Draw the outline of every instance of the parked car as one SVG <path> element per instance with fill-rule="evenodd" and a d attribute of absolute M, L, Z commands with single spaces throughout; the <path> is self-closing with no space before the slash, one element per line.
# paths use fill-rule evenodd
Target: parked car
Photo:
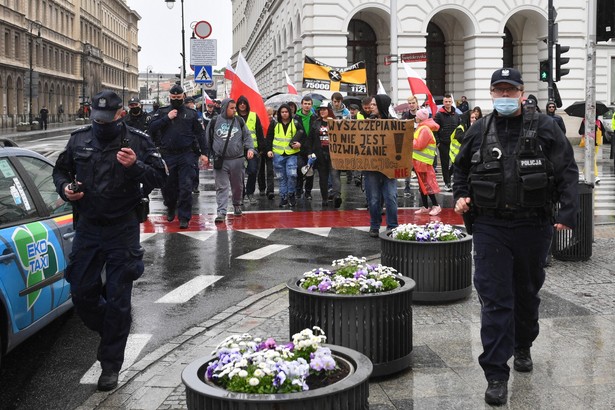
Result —
<path fill-rule="evenodd" d="M 602 117 L 602 122 L 604 126 L 605 130 L 605 134 L 603 137 L 604 141 L 602 142 L 606 144 L 612 142 L 614 131 L 612 125 L 612 119 L 615 112 L 615 108 L 610 108 Z"/>
<path fill-rule="evenodd" d="M 56 192 L 52 177 L 53 164 L 46 158 L 32 151 L 18 148 L 10 140 L 0 140 L 0 364 L 3 356 L 60 315 L 71 308 L 70 288 L 64 277 L 74 235 L 71 203 L 64 202 Z"/>

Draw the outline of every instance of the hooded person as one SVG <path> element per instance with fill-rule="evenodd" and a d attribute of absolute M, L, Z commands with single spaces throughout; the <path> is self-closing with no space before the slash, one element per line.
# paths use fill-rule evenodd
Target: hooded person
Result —
<path fill-rule="evenodd" d="M 378 171 L 364 171 L 365 188 L 370 218 L 370 225 L 369 236 L 376 238 L 379 236 L 379 232 L 382 219 L 382 205 L 383 201 L 386 208 L 386 219 L 387 229 L 392 229 L 398 226 L 397 207 L 397 183 L 395 178 L 390 178 Z M 370 105 L 370 119 L 390 119 L 389 108 L 391 102 L 391 98 L 384 94 L 379 94 L 374 96 Z"/>
<path fill-rule="evenodd" d="M 246 170 L 247 180 L 243 194 L 248 200 L 250 205 L 254 205 L 258 202 L 254 196 L 256 186 L 257 176 L 259 169 L 260 158 L 263 153 L 264 143 L 264 135 L 262 126 L 259 118 L 256 113 L 251 111 L 248 99 L 242 95 L 237 100 L 236 109 L 237 107 L 237 115 L 243 119 L 250 133 L 253 143 L 253 147 L 258 154 L 248 161 Z"/>
<path fill-rule="evenodd" d="M 549 101 L 546 106 L 546 114 L 552 118 L 558 125 L 561 128 L 563 133 L 566 134 L 566 127 L 564 122 L 561 116 L 557 115 L 556 112 L 557 107 L 554 101 Z"/>
<path fill-rule="evenodd" d="M 216 118 L 209 123 L 206 132 L 209 156 L 213 158 L 214 168 L 214 177 L 216 192 L 217 214 L 214 222 L 219 223 L 224 222 L 227 215 L 229 191 L 231 192 L 234 211 L 234 216 L 238 217 L 242 215 L 241 203 L 243 191 L 244 171 L 244 158 L 249 161 L 256 155 L 251 134 L 242 117 L 236 115 L 236 102 L 232 99 L 227 98 L 221 102 L 220 113 Z"/>
<path fill-rule="evenodd" d="M 440 192 L 436 176 L 435 170 L 433 166 L 437 148 L 434 133 L 438 131 L 440 127 L 433 119 L 429 117 L 429 111 L 426 109 L 421 109 L 416 112 L 415 120 L 416 124 L 413 142 L 413 168 L 417 176 L 421 195 L 422 205 L 414 214 L 427 214 L 434 216 L 439 214 L 441 210 L 435 195 Z M 428 196 L 432 203 L 432 209 L 428 208 Z"/>

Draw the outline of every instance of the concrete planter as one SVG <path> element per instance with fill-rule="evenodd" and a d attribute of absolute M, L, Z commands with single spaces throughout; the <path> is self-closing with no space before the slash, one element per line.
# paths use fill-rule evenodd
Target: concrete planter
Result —
<path fill-rule="evenodd" d="M 413 280 L 408 278 L 400 278 L 400 287 L 391 291 L 379 293 L 356 295 L 342 295 L 310 292 L 299 286 L 299 279 L 292 279 L 286 284 L 289 291 L 289 316 L 290 336 L 304 329 L 318 326 L 326 333 L 328 342 L 356 350 L 364 354 L 372 361 L 374 368 L 372 376 L 382 376 L 392 374 L 409 367 L 412 348 L 412 292 L 415 285 Z"/>
<path fill-rule="evenodd" d="M 462 239 L 454 241 L 434 242 L 422 242 L 399 240 L 391 238 L 389 230 L 380 234 L 381 244 L 381 263 L 396 269 L 402 274 L 411 278 L 416 282 L 416 286 L 413 297 L 414 301 L 431 303 L 440 302 L 448 302 L 463 299 L 469 296 L 472 291 L 472 236 L 467 234 Z"/>
<path fill-rule="evenodd" d="M 330 348 L 336 361 L 343 360 L 350 366 L 350 372 L 347 377 L 331 385 L 317 389 L 300 392 L 284 394 L 251 394 L 230 392 L 213 384 L 206 380 L 205 375 L 209 363 L 216 359 L 213 356 L 199 359 L 188 365 L 182 373 L 182 380 L 186 388 L 187 409 L 254 410 L 309 410 L 368 409 L 369 385 L 368 381 L 372 370 L 372 364 L 366 356 L 353 350 L 338 346 L 324 345 Z"/>
<path fill-rule="evenodd" d="M 29 131 L 33 128 L 31 128 L 31 124 L 21 124 L 16 126 L 16 130 L 20 132 L 25 131 Z"/>

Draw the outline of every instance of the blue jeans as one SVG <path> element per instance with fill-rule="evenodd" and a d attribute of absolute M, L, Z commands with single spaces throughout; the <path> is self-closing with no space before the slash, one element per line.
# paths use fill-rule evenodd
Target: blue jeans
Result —
<path fill-rule="evenodd" d="M 368 208 L 370 215 L 370 230 L 379 230 L 382 219 L 381 210 L 382 212 L 382 200 L 386 208 L 386 217 L 387 229 L 391 229 L 398 226 L 397 204 L 397 186 L 396 179 L 391 179 L 377 171 L 364 171 L 364 178 L 365 188 L 368 204 Z"/>
<path fill-rule="evenodd" d="M 297 167 L 297 155 L 283 156 L 285 155 L 274 154 L 273 162 L 275 175 L 279 180 L 279 191 L 280 197 L 285 198 L 289 195 L 294 195 L 296 189 Z"/>

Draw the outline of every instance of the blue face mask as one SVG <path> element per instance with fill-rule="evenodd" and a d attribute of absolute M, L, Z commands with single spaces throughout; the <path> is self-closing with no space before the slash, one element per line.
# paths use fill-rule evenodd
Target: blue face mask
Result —
<path fill-rule="evenodd" d="M 502 116 L 512 116 L 519 108 L 519 99 L 517 98 L 502 97 L 494 99 L 493 105 L 495 110 Z"/>

